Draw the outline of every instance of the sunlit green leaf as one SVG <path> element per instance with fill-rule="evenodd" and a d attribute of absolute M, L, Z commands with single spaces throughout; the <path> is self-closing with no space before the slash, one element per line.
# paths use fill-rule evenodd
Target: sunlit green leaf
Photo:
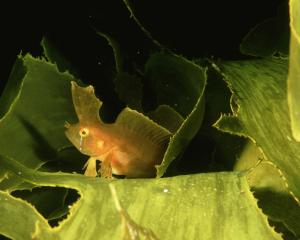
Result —
<path fill-rule="evenodd" d="M 235 109 L 232 115 L 223 115 L 216 124 L 217 128 L 235 134 L 250 137 L 263 152 L 265 159 L 271 163 L 279 174 L 284 183 L 285 188 L 289 195 L 299 206 L 300 192 L 300 181 L 299 177 L 300 165 L 300 144 L 293 140 L 288 115 L 288 109 L 286 93 L 287 60 L 283 59 L 269 58 L 269 59 L 245 61 L 235 61 L 219 63 L 217 69 L 224 77 L 233 92 L 234 104 L 239 107 Z"/>
<path fill-rule="evenodd" d="M 8 112 L 12 105 L 19 92 L 22 85 L 22 81 L 21 81 L 25 75 L 26 71 L 26 69 L 21 59 L 21 56 L 18 56 L 12 70 L 10 74 L 9 79 L 1 96 L 0 101 L 0 119 L 3 117 L 6 112 Z"/>
<path fill-rule="evenodd" d="M 289 191 L 279 169 L 271 162 L 266 160 L 261 150 L 257 148 L 255 144 L 250 141 L 244 151 L 234 169 L 238 171 L 250 170 L 247 178 L 250 186 L 254 192 L 255 197 L 259 200 L 258 205 L 262 208 L 264 213 L 276 224 L 280 223 L 292 232 L 296 236 L 300 236 L 300 208 L 296 200 L 292 196 Z"/>
<path fill-rule="evenodd" d="M 288 86 L 288 100 L 290 112 L 291 123 L 292 133 L 294 138 L 299 142 L 300 140 L 300 80 L 300 0 L 290 0 L 290 27 L 291 31 L 290 50 L 289 63 Z"/>
<path fill-rule="evenodd" d="M 41 237 L 44 239 L 54 239 L 54 235 L 51 230 L 51 228 L 43 217 L 29 204 L 19 199 L 13 197 L 6 192 L 0 191 L 0 209 L 1 213 L 0 220 L 0 233 L 4 235 L 13 239 L 39 239 L 36 237 Z"/>
<path fill-rule="evenodd" d="M 73 78 L 70 74 L 58 72 L 56 66 L 42 59 L 37 59 L 28 55 L 19 58 L 14 68 L 14 72 L 9 80 L 8 85 L 3 95 L 4 99 L 13 99 L 9 96 L 12 92 L 16 94 L 13 100 L 8 100 L 12 103 L 9 108 L 5 108 L 6 112 L 0 120 L 0 154 L 12 158 L 30 168 L 37 169 L 47 162 L 59 159 L 59 152 L 65 147 L 70 145 L 64 134 L 64 124 L 66 120 L 73 120 L 75 117 L 71 99 L 70 82 Z M 2 189 L 7 189 L 19 184 L 18 179 L 3 180 L 0 185 Z M 25 71 L 27 73 L 16 74 Z"/>
<path fill-rule="evenodd" d="M 68 219 L 63 221 L 58 228 L 50 229 L 32 207 L 17 199 L 18 203 L 7 194 L 9 206 L 22 207 L 22 215 L 37 219 L 33 221 L 27 221 L 27 225 L 18 225 L 18 233 L 35 234 L 37 239 L 51 239 L 56 236 L 62 239 L 120 239 L 124 233 L 121 222 L 121 217 L 114 204 L 108 185 L 111 182 L 115 188 L 120 202 L 133 221 L 147 229 L 151 229 L 159 239 L 216 239 L 220 240 L 235 239 L 239 240 L 258 239 L 282 239 L 269 225 L 266 218 L 257 206 L 256 201 L 250 191 L 245 177 L 237 173 L 224 173 L 204 174 L 157 179 L 109 180 L 98 178 L 91 178 L 76 174 L 52 173 L 35 172 L 9 159 L 1 159 L 1 165 L 17 176 L 19 171 L 23 181 L 28 181 L 36 185 L 45 186 L 57 186 L 76 189 L 81 197 L 79 201 L 72 205 Z M 20 211 L 12 211 L 2 202 L 7 200 L 1 198 L 1 211 L 0 222 L 4 221 L 9 222 L 19 218 Z M 10 228 L 0 224 L 0 232 L 8 236 L 14 236 L 15 228 Z"/>

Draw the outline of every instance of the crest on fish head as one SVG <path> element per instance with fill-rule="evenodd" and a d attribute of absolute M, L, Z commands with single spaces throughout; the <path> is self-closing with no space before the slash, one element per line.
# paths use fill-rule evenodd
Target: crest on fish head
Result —
<path fill-rule="evenodd" d="M 102 133 L 101 128 L 103 124 L 99 116 L 99 110 L 102 106 L 102 102 L 96 97 L 94 93 L 94 89 L 92 86 L 84 87 L 79 87 L 76 83 L 72 81 L 72 97 L 74 106 L 79 122 L 74 124 L 66 123 L 65 125 L 66 129 L 65 133 L 67 137 L 72 143 L 76 148 L 84 154 L 91 156 L 99 154 L 102 150 L 105 151 L 106 146 L 103 134 Z"/>

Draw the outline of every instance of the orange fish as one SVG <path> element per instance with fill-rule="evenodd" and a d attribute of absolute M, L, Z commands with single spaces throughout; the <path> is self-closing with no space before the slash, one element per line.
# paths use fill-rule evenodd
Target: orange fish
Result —
<path fill-rule="evenodd" d="M 121 112 L 114 123 L 104 123 L 100 118 L 99 113 L 102 103 L 94 94 L 94 90 L 93 86 L 83 87 L 78 86 L 75 82 L 71 82 L 72 86 L 72 97 L 74 106 L 79 122 L 75 124 L 66 123 L 66 136 L 80 152 L 90 157 L 85 166 L 85 175 L 90 176 L 98 176 L 97 165 L 97 161 L 101 161 L 100 175 L 104 177 L 112 177 L 112 174 L 120 175 L 124 175 L 128 178 L 151 177 L 155 177 L 156 172 L 155 165 L 160 164 L 162 160 L 169 140 L 171 135 L 169 131 L 142 114 L 127 107 Z"/>

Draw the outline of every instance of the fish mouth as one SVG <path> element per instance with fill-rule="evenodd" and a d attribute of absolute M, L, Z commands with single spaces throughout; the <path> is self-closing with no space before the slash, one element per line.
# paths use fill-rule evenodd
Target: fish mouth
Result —
<path fill-rule="evenodd" d="M 72 140 L 74 139 L 72 138 L 68 128 L 67 128 L 65 132 L 65 134 L 68 140 L 74 145 L 76 144 L 76 141 Z"/>

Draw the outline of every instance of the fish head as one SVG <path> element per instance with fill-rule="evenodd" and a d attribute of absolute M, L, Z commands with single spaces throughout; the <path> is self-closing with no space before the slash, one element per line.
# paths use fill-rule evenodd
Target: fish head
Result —
<path fill-rule="evenodd" d="M 74 146 L 82 153 L 89 156 L 98 156 L 108 151 L 110 147 L 107 143 L 107 142 L 104 135 L 99 128 L 79 123 L 73 124 L 66 123 L 65 128 L 66 126 L 66 130 L 65 133 L 67 137 Z"/>

